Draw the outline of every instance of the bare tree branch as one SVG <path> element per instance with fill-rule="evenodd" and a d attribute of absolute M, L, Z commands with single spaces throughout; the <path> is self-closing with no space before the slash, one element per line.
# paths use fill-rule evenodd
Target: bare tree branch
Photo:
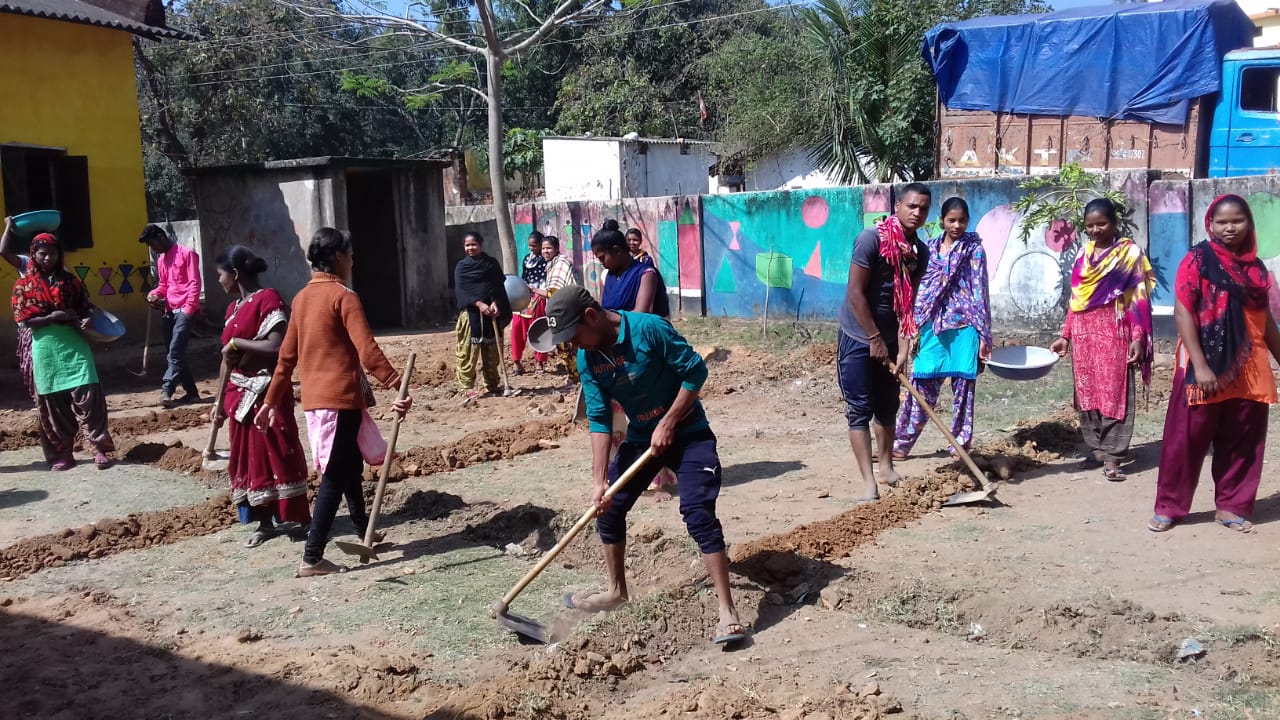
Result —
<path fill-rule="evenodd" d="M 444 43 L 471 53 L 483 54 L 487 51 L 484 47 L 470 44 L 452 35 L 443 33 L 415 20 L 382 14 L 364 13 L 345 13 L 337 11 L 322 10 L 284 0 L 275 0 L 279 4 L 292 9 L 308 17 L 321 18 L 333 18 L 390 29 L 402 29 L 439 40 Z"/>
<path fill-rule="evenodd" d="M 538 43 L 551 33 L 569 23 L 595 15 L 608 8 L 611 0 L 589 0 L 584 3 L 580 0 L 564 0 L 542 24 L 524 38 L 517 40 L 518 36 L 508 39 L 509 44 L 504 49 L 504 54 L 513 54 L 527 50 Z"/>
<path fill-rule="evenodd" d="M 403 94 L 409 95 L 435 91 L 451 91 L 455 90 L 460 91 L 465 90 L 477 96 L 487 103 L 490 100 L 488 94 L 481 90 L 473 86 L 462 83 L 449 83 L 433 82 L 423 86 L 415 88 L 400 88 L 393 85 L 387 86 L 392 89 Z"/>

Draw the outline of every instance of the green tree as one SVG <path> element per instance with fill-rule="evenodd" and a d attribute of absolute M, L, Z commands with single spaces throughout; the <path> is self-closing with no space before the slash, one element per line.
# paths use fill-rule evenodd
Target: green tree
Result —
<path fill-rule="evenodd" d="M 686 0 L 657 4 L 641 13 L 612 16 L 582 45 L 580 62 L 564 79 L 556 99 L 558 114 L 556 130 L 564 134 L 592 133 L 616 137 L 631 132 L 652 136 L 714 140 L 722 105 L 731 101 L 711 81 L 712 68 L 704 60 L 727 46 L 742 47 L 742 40 L 759 37 L 785 9 L 768 5 L 764 0 Z M 701 118 L 700 96 L 709 113 L 705 121 Z M 726 66 L 732 62 L 726 54 Z"/>
<path fill-rule="evenodd" d="M 193 218 L 195 209 L 188 184 L 181 171 L 183 167 L 326 155 L 370 155 L 409 156 L 446 144 L 453 128 L 450 114 L 436 107 L 411 107 L 373 93 L 350 92 L 345 76 L 355 71 L 379 65 L 392 83 L 417 84 L 433 50 L 415 45 L 409 37 L 380 37 L 359 25 L 336 25 L 270 0 L 188 0 L 172 9 L 169 22 L 200 37 L 195 42 L 136 43 L 136 50 L 149 207 L 152 218 Z M 308 0 L 316 8 L 333 8 L 327 0 Z"/>

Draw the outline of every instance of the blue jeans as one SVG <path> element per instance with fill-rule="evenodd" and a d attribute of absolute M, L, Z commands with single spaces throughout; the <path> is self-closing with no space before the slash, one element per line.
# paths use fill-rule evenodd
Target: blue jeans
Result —
<path fill-rule="evenodd" d="M 162 381 L 162 392 L 167 395 L 173 394 L 179 384 L 188 393 L 193 395 L 198 394 L 198 389 L 187 363 L 186 353 L 190 332 L 190 319 L 184 312 L 176 310 L 164 315 L 163 327 L 168 348 L 167 361 L 167 368 Z"/>
<path fill-rule="evenodd" d="M 716 515 L 716 502 L 721 485 L 721 465 L 718 457 L 716 437 L 709 428 L 676 440 L 664 454 L 650 460 L 614 495 L 610 507 L 597 518 L 597 530 L 603 545 L 625 543 L 627 525 L 626 516 L 663 466 L 676 473 L 680 508 L 688 532 L 705 555 L 725 550 L 722 527 Z M 609 470 L 609 482 L 614 482 L 648 447 L 648 443 L 628 442 L 621 443 Z"/>

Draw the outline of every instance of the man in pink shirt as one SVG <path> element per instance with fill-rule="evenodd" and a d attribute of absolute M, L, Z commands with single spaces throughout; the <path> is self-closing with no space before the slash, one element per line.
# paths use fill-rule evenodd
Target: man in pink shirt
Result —
<path fill-rule="evenodd" d="M 175 243 L 165 230 L 156 225 L 147 225 L 138 241 L 147 244 L 155 255 L 158 284 L 146 297 L 153 308 L 164 312 L 164 331 L 168 345 L 167 368 L 162 381 L 161 404 L 168 408 L 175 404 L 174 395 L 177 385 L 181 385 L 186 394 L 177 403 L 198 402 L 200 398 L 198 388 L 187 364 L 186 354 L 191 322 L 200 311 L 200 297 L 202 286 L 198 255 L 192 250 Z"/>

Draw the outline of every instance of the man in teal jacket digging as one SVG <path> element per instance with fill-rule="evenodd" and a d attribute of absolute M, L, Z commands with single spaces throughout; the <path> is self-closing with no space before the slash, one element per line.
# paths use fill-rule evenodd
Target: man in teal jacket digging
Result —
<path fill-rule="evenodd" d="M 690 535 L 699 546 L 719 599 L 719 618 L 713 642 L 723 645 L 743 640 L 746 633 L 733 603 L 723 531 L 714 509 L 722 481 L 716 441 L 698 396 L 708 374 L 704 361 L 666 319 L 650 314 L 607 311 L 582 287 L 573 285 L 562 288 L 547 301 L 546 316 L 535 321 L 529 332 L 529 344 L 538 352 L 550 352 L 559 344 L 571 341 L 578 346 L 577 360 L 591 433 L 593 498 L 597 506 L 597 529 L 605 549 L 610 588 L 594 594 L 574 594 L 565 598 L 569 607 L 590 612 L 611 611 L 629 600 L 625 574 L 626 516 L 662 466 L 676 473 L 681 512 Z M 630 422 L 625 440 L 610 463 L 612 420 L 610 400 L 620 403 Z M 611 498 L 605 498 L 606 491 L 649 448 L 654 456 Z"/>

